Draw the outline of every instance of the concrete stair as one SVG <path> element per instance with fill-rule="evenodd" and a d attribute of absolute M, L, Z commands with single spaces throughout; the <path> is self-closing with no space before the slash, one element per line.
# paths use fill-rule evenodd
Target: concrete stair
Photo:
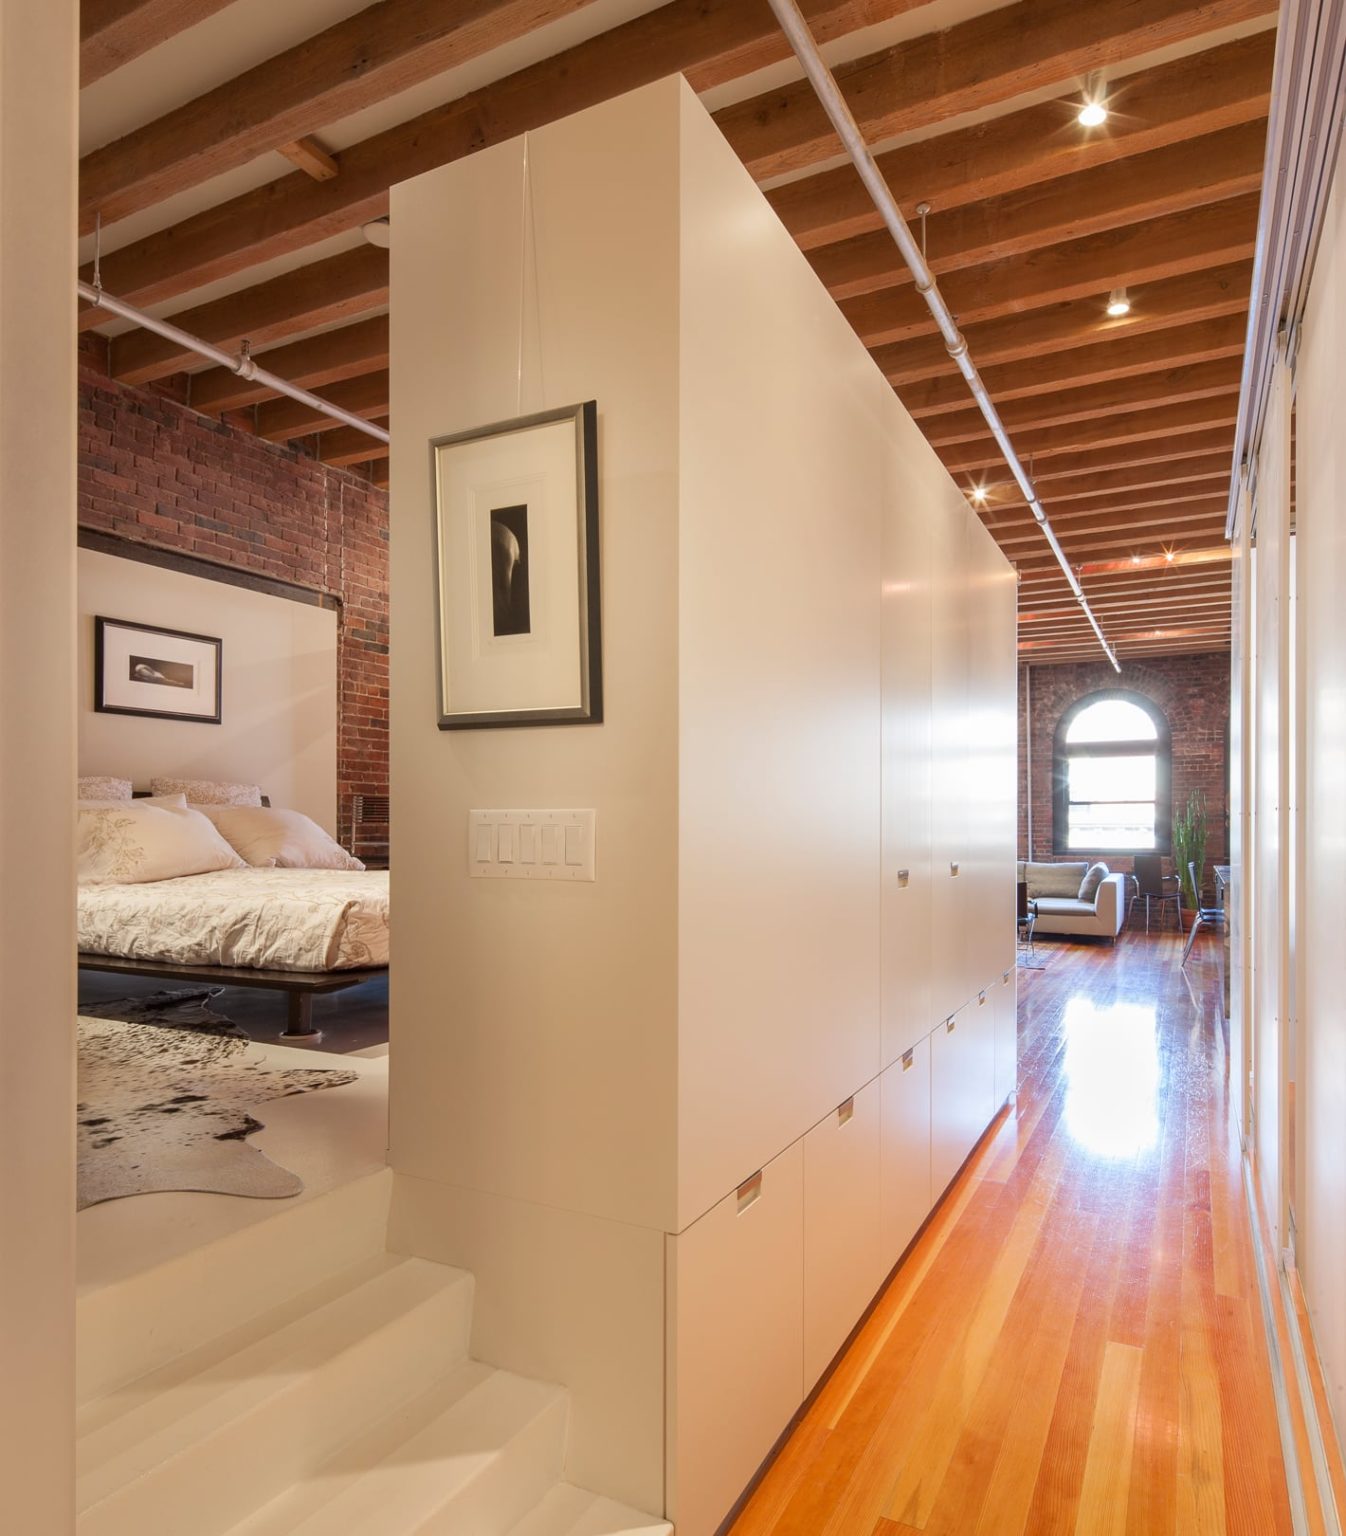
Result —
<path fill-rule="evenodd" d="M 84 1378 L 95 1385 L 79 1409 L 77 1456 L 77 1536 L 662 1536 L 668 1524 L 562 1482 L 568 1409 L 566 1392 L 471 1360 L 473 1277 L 457 1269 L 385 1253 L 368 1219 L 355 1239 L 319 1247 L 329 1267 L 310 1257 L 287 1267 L 288 1295 L 257 1288 L 257 1235 L 216 1251 L 217 1269 L 196 1279 L 194 1347 L 183 1350 L 192 1298 L 175 1297 L 170 1325 L 126 1345 L 101 1340 L 102 1327 L 150 1316 L 164 1277 L 145 1275 L 143 1297 L 132 1289 L 81 1322 L 98 1366 Z M 351 1215 L 350 1196 L 335 1192 L 332 1211 L 342 1221 Z M 298 1232 L 314 1234 L 312 1207 L 299 1217 Z M 268 1222 L 267 1242 L 277 1245 L 284 1233 Z M 141 1367 L 135 1379 L 121 1380 L 132 1360 Z M 230 1284 L 246 1280 L 248 1303 Z"/>

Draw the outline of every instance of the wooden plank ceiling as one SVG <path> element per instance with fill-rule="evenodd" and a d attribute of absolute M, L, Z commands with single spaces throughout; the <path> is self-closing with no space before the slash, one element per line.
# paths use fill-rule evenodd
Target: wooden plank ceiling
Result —
<path fill-rule="evenodd" d="M 381 423 L 388 420 L 387 252 L 364 241 L 362 225 L 386 215 L 391 184 L 679 70 L 687 75 L 872 354 L 1021 574 L 1020 652 L 1033 662 L 1096 658 L 1099 649 L 940 343 L 921 301 L 761 0 L 379 0 L 304 0 L 302 35 L 267 32 L 258 0 L 83 0 L 85 141 L 81 170 L 81 228 L 102 222 L 102 280 L 108 289 L 226 348 L 248 340 L 269 368 Z M 927 202 L 929 257 L 1091 602 L 1121 658 L 1228 646 L 1230 571 L 1223 535 L 1274 47 L 1275 0 L 807 0 L 804 9 L 908 218 Z M 303 437 L 318 456 L 386 479 L 386 453 L 351 428 L 338 428 L 145 332 L 122 331 L 87 311 L 81 323 L 109 331 L 112 373 L 137 384 L 191 369 L 190 401 L 278 441 Z M 1087 129 L 1076 118 L 1088 93 L 1106 100 L 1107 122 Z M 1127 288 L 1131 312 L 1111 319 L 1104 307 L 1114 288 Z"/>

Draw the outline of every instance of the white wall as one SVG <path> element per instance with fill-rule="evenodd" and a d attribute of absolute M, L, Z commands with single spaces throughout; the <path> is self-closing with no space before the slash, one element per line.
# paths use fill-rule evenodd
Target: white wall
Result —
<path fill-rule="evenodd" d="M 5 1529 L 59 1536 L 73 1528 L 74 938 L 73 841 L 74 746 L 75 338 L 74 331 L 77 7 L 71 0 L 0 0 L 0 721 L 0 1134 L 0 1486 Z"/>
<path fill-rule="evenodd" d="M 767 1339 L 749 1296 L 740 1314 L 784 1394 L 766 1405 L 749 1374 L 739 1383 L 758 1421 L 727 1427 L 713 1484 L 674 1450 L 688 1536 L 718 1520 L 799 1401 L 804 1377 L 803 1279 L 788 1272 L 807 1247 L 821 1302 L 807 1320 L 812 1374 L 856 1319 L 837 1315 L 836 1296 L 870 1295 L 880 1279 L 879 1071 L 932 1031 L 931 708 L 936 529 L 947 662 L 958 696 L 944 699 L 940 805 L 956 807 L 971 776 L 968 722 L 988 727 L 978 772 L 1004 781 L 993 810 L 961 822 L 941 851 L 965 860 L 939 971 L 951 1013 L 991 985 L 1012 945 L 1014 743 L 1013 574 L 686 83 L 671 79 L 393 189 L 392 762 L 397 960 L 393 970 L 392 1159 L 400 1181 L 394 1239 L 401 1248 L 477 1269 L 498 1301 L 476 1344 L 489 1360 L 563 1378 L 575 1394 L 569 1473 L 653 1510 L 664 1506 L 663 1480 L 647 1454 L 664 1436 L 663 1312 L 677 1319 L 713 1271 L 744 1281 L 730 1243 L 756 1231 L 742 1255 L 774 1276 L 780 1339 Z M 443 732 L 436 729 L 434 561 L 427 441 L 447 433 L 589 398 L 598 400 L 605 709 L 603 725 Z M 469 809 L 596 807 L 597 879 L 593 885 L 471 880 L 466 871 Z M 681 1376 L 668 1405 L 685 1449 L 710 1420 L 680 1413 L 691 1387 L 734 1369 L 691 1324 L 669 1342 Z M 842 1189 L 844 1240 L 818 1252 L 827 1214 L 800 1204 L 817 1188 Z M 768 1168 L 750 1223 L 737 1222 L 735 1186 Z M 973 1053 L 991 1103 L 990 1028 L 985 1012 Z M 998 942 L 969 939 L 963 923 L 1003 922 Z M 833 1110 L 852 1094 L 859 1105 L 845 1132 Z M 846 1273 L 849 1238 L 874 1251 Z M 649 1267 L 668 1239 L 667 1282 Z"/>
<path fill-rule="evenodd" d="M 78 553 L 79 656 L 79 773 L 130 777 L 137 788 L 147 787 L 153 774 L 258 783 L 274 805 L 300 809 L 332 833 L 336 832 L 337 616 L 333 610 L 83 548 Z M 94 711 L 94 615 L 206 634 L 222 638 L 221 723 L 179 722 Z"/>
<path fill-rule="evenodd" d="M 1302 328 L 1297 401 L 1297 505 L 1299 648 L 1304 715 L 1301 751 L 1304 791 L 1301 843 L 1303 909 L 1297 914 L 1303 1071 L 1297 1083 L 1302 1121 L 1302 1207 L 1297 1211 L 1301 1276 L 1339 1438 L 1346 1427 L 1346 1115 L 1346 1014 L 1341 1005 L 1343 983 L 1341 916 L 1346 897 L 1346 613 L 1341 598 L 1346 586 L 1346 445 L 1341 422 L 1342 401 L 1346 398 L 1346 159 L 1339 159 Z"/>

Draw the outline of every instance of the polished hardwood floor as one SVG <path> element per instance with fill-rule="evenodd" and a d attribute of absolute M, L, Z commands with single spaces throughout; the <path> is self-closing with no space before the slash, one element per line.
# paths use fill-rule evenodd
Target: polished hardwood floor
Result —
<path fill-rule="evenodd" d="M 974 1155 L 734 1524 L 732 1536 L 1048 1536 L 1160 1536 L 1166 1532 L 1278 1534 L 1291 1523 L 1236 1142 L 1229 1132 L 1227 1067 L 1215 939 L 1200 939 L 1184 972 L 1178 936 L 1123 934 L 1116 947 L 1040 939 L 1044 969 L 1019 971 L 1019 1094 Z"/>

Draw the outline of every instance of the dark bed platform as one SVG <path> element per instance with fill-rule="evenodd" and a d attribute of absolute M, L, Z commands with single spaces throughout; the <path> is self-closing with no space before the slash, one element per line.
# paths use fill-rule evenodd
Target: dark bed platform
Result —
<path fill-rule="evenodd" d="M 312 1021 L 312 1000 L 315 995 L 337 992 L 363 983 L 386 974 L 386 967 L 312 972 L 201 965 L 183 965 L 80 952 L 78 956 L 79 970 L 109 972 L 151 978 L 282 991 L 286 994 L 288 1017 L 281 1039 L 314 1041 L 321 1038 L 321 1031 L 314 1028 Z"/>

